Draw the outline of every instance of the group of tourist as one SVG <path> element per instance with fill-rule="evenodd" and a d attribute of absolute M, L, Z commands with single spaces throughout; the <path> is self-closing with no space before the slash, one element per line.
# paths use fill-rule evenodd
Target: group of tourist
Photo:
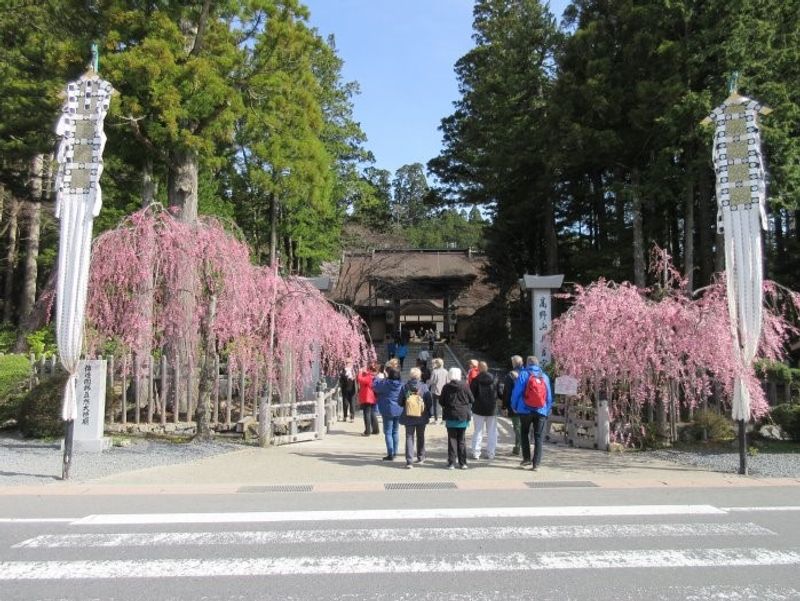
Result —
<path fill-rule="evenodd" d="M 512 455 L 522 455 L 521 465 L 537 470 L 542 460 L 542 445 L 547 419 L 552 409 L 553 397 L 549 378 L 542 370 L 536 357 L 530 355 L 524 363 L 521 356 L 511 357 L 511 369 L 500 383 L 495 379 L 484 361 L 471 360 L 464 380 L 460 368 L 445 369 L 442 358 L 432 358 L 432 369 L 427 368 L 428 358 L 421 351 L 416 366 L 410 370 L 408 381 L 402 382 L 402 360 L 395 356 L 382 366 L 375 362 L 354 375 L 352 363 L 348 363 L 340 374 L 345 419 L 354 420 L 356 389 L 359 404 L 363 411 L 364 427 L 363 436 L 379 435 L 377 413 L 381 415 L 387 452 L 384 461 L 394 461 L 400 450 L 399 441 L 401 424 L 405 429 L 405 459 L 407 469 L 426 460 L 425 431 L 431 420 L 438 424 L 441 408 L 441 419 L 448 431 L 448 469 L 468 469 L 466 434 L 471 422 L 473 427 L 469 453 L 474 460 L 480 459 L 486 434 L 486 456 L 490 461 L 496 457 L 498 437 L 498 413 L 511 419 L 515 437 Z M 531 441 L 535 450 L 531 454 Z"/>

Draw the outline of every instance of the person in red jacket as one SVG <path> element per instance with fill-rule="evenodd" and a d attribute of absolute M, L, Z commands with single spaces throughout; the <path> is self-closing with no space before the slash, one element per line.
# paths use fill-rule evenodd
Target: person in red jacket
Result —
<path fill-rule="evenodd" d="M 357 376 L 358 390 L 358 401 L 363 413 L 364 425 L 365 429 L 362 435 L 367 437 L 371 434 L 379 435 L 379 428 L 376 409 L 376 399 L 374 391 L 372 387 L 373 381 L 377 372 L 377 364 L 373 362 L 367 367 L 361 369 Z"/>
<path fill-rule="evenodd" d="M 477 360 L 471 359 L 468 364 L 467 385 L 470 386 L 473 380 L 479 373 L 479 365 Z"/>

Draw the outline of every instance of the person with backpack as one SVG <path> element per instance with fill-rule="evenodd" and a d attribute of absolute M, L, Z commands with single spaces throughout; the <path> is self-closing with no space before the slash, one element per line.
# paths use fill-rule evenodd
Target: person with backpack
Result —
<path fill-rule="evenodd" d="M 549 378 L 540 367 L 538 358 L 534 356 L 529 356 L 526 361 L 526 367 L 520 371 L 511 396 L 511 405 L 514 411 L 520 418 L 522 457 L 521 466 L 532 465 L 532 469 L 536 472 L 541 462 L 543 436 L 548 417 L 552 409 L 553 397 Z M 529 438 L 531 427 L 533 428 L 535 450 L 531 461 L 530 442 Z"/>
<path fill-rule="evenodd" d="M 502 407 L 503 415 L 510 418 L 514 432 L 515 438 L 514 446 L 512 450 L 512 455 L 520 456 L 521 442 L 521 434 L 520 417 L 514 412 L 510 402 L 512 393 L 517 379 L 524 363 L 522 357 L 518 355 L 515 355 L 510 358 L 512 368 L 506 375 L 503 383 L 502 390 L 498 390 L 502 403 Z"/>
<path fill-rule="evenodd" d="M 471 408 L 474 402 L 473 396 L 468 386 L 461 379 L 461 369 L 454 367 L 449 369 L 449 381 L 443 388 L 440 400 L 443 418 L 446 424 L 448 436 L 448 469 L 454 469 L 457 460 L 461 469 L 468 469 L 465 437 L 465 433 L 471 419 Z"/>
<path fill-rule="evenodd" d="M 356 380 L 352 360 L 348 359 L 344 367 L 341 371 L 339 377 L 339 383 L 343 404 L 343 413 L 344 421 L 348 421 L 348 412 L 350 422 L 354 422 L 355 408 Z"/>
<path fill-rule="evenodd" d="M 378 368 L 377 363 L 373 362 L 368 367 L 361 370 L 357 376 L 359 404 L 362 410 L 364 423 L 364 428 L 363 436 L 368 436 L 372 434 L 379 435 L 379 428 L 376 409 L 376 399 L 373 388 L 373 382 L 378 372 Z"/>
<path fill-rule="evenodd" d="M 426 459 L 425 438 L 425 430 L 430 418 L 430 413 L 432 402 L 431 394 L 427 386 L 422 381 L 420 368 L 416 367 L 410 370 L 410 378 L 403 387 L 400 394 L 399 403 L 403 410 L 399 422 L 405 426 L 406 440 L 405 452 L 407 469 L 412 469 L 415 456 L 417 464 L 422 462 Z"/>
<path fill-rule="evenodd" d="M 376 378 L 373 382 L 373 389 L 375 393 L 378 409 L 382 417 L 387 454 L 382 460 L 387 461 L 393 461 L 399 447 L 399 419 L 403 410 L 399 403 L 402 385 L 400 372 L 392 366 L 391 361 L 386 368 L 386 376 L 383 380 Z"/>
<path fill-rule="evenodd" d="M 472 408 L 474 428 L 471 443 L 471 454 L 476 461 L 480 458 L 484 426 L 487 432 L 487 458 L 492 461 L 495 457 L 497 442 L 497 396 L 495 379 L 488 370 L 487 362 L 479 361 L 479 374 L 471 381 L 470 388 L 475 400 Z"/>

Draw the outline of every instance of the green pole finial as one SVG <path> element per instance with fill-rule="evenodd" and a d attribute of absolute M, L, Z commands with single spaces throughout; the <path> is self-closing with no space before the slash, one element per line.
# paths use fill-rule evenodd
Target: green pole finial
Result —
<path fill-rule="evenodd" d="M 729 94 L 733 94 L 738 91 L 739 71 L 737 70 L 732 71 L 728 81 L 728 90 Z"/>
<path fill-rule="evenodd" d="M 91 67 L 94 72 L 97 73 L 99 72 L 99 47 L 97 43 L 93 42 L 91 46 Z"/>

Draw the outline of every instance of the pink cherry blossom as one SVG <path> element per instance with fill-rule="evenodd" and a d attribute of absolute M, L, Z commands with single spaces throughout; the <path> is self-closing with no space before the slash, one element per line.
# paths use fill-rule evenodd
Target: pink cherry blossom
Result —
<path fill-rule="evenodd" d="M 752 366 L 743 366 L 734 354 L 723 274 L 693 298 L 686 292 L 686 283 L 664 252 L 657 248 L 652 255 L 652 270 L 662 281 L 658 287 L 642 290 L 626 282 L 618 284 L 601 279 L 586 287 L 577 286 L 572 297 L 572 307 L 553 322 L 551 338 L 553 354 L 559 371 L 579 378 L 585 393 L 607 390 L 612 418 L 627 419 L 633 411 L 639 415 L 643 407 L 666 397 L 671 389 L 681 404 L 694 407 L 710 396 L 716 384 L 726 402 L 731 402 L 734 377 L 740 374 L 747 383 L 751 397 L 753 415 L 757 417 L 765 413 L 768 408 L 763 389 Z M 786 318 L 785 310 L 797 311 L 800 307 L 800 295 L 767 282 L 764 286 L 765 300 L 764 326 L 759 349 L 759 356 L 777 360 L 783 357 L 789 337 L 798 333 Z"/>
<path fill-rule="evenodd" d="M 179 221 L 156 204 L 128 216 L 118 228 L 104 233 L 94 242 L 87 308 L 88 329 L 87 344 L 92 350 L 110 341 L 115 342 L 123 353 L 133 352 L 143 357 L 174 339 L 186 340 L 196 362 L 199 354 L 200 329 L 207 314 L 212 296 L 216 299 L 215 320 L 209 325 L 219 351 L 252 376 L 259 375 L 262 383 L 279 381 L 284 360 L 291 354 L 297 389 L 309 382 L 313 360 L 320 358 L 325 372 L 332 375 L 348 358 L 362 366 L 374 357 L 374 349 L 365 338 L 366 326 L 356 313 L 333 305 L 307 282 L 296 278 L 280 278 L 271 268 L 251 264 L 248 246 L 224 229 L 219 221 L 208 218 L 189 224 Z M 192 307 L 191 315 L 185 315 L 187 306 Z M 193 301 L 187 304 L 185 294 Z"/>

